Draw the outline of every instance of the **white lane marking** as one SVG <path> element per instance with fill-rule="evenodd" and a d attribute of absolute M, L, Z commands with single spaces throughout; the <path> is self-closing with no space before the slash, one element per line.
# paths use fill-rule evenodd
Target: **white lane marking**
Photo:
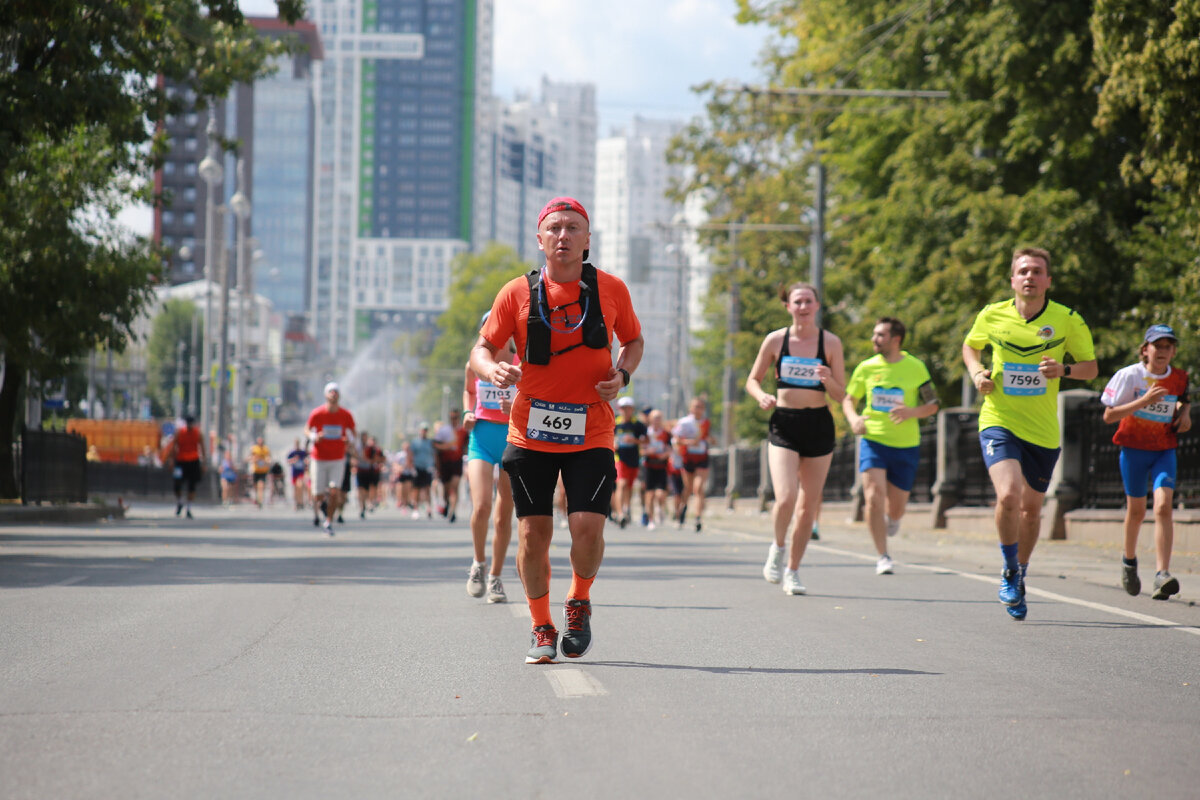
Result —
<path fill-rule="evenodd" d="M 607 691 L 599 681 L 581 669 L 553 669 L 546 672 L 547 677 L 551 684 L 557 696 L 562 699 L 569 699 L 581 697 L 606 695 Z"/>
<path fill-rule="evenodd" d="M 61 581 L 50 585 L 52 586 L 58 587 L 71 586 L 85 581 L 89 578 L 86 576 L 75 576 L 67 579 Z"/>
<path fill-rule="evenodd" d="M 1108 605 L 1085 600 L 1047 591 L 1030 586 L 1026 593 L 1039 597 L 1131 619 L 1148 624 L 1170 628 L 1181 632 L 1200 636 L 1200 628 Z M 941 574 L 949 574 L 998 586 L 1000 582 L 998 578 L 953 569 L 948 567 L 905 563 L 896 560 L 895 565 Z M 853 558 L 867 562 L 875 561 L 877 557 L 817 544 L 810 544 L 809 548 L 829 553 Z M 736 537 L 759 542 L 762 537 L 732 531 Z"/>

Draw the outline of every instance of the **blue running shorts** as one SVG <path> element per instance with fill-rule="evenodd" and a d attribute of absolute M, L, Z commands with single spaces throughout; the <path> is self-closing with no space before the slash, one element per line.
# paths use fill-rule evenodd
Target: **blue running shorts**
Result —
<path fill-rule="evenodd" d="M 1119 461 L 1120 471 L 1126 495 L 1133 497 L 1147 497 L 1147 485 L 1152 483 L 1151 492 L 1160 488 L 1175 489 L 1177 466 L 1176 449 L 1153 451 L 1122 447 L 1120 451 Z"/>
<path fill-rule="evenodd" d="M 993 426 L 980 431 L 979 436 L 985 464 L 988 468 L 1002 460 L 1014 459 L 1020 463 L 1022 472 L 1029 486 L 1037 492 L 1045 494 L 1060 453 L 1060 448 L 1046 448 L 1033 444 L 1018 437 L 1006 429 L 998 426 Z"/>
<path fill-rule="evenodd" d="M 903 491 L 910 492 L 915 481 L 919 462 L 920 446 L 901 448 L 887 446 L 861 437 L 860 442 L 858 467 L 859 473 L 874 468 L 885 469 L 887 482 Z"/>
<path fill-rule="evenodd" d="M 467 458 L 468 461 L 479 459 L 494 465 L 500 464 L 506 445 L 508 427 L 506 423 L 477 420 L 470 435 Z"/>

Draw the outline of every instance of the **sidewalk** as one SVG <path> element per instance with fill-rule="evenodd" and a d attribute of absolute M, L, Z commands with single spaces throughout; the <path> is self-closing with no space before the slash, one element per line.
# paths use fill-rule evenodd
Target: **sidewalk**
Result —
<path fill-rule="evenodd" d="M 60 504 L 24 505 L 17 503 L 0 503 L 0 526 L 8 526 L 42 524 L 84 524 L 104 520 L 111 521 L 125 519 L 125 507 L 114 504 L 102 505 L 93 503 L 79 504 Z"/>
<path fill-rule="evenodd" d="M 967 530 L 935 529 L 929 526 L 929 504 L 911 504 L 903 520 L 899 534 L 889 541 L 889 554 L 902 566 L 904 562 L 966 566 L 985 575 L 999 574 L 1002 563 L 994 531 L 979 532 Z M 1047 578 L 1055 580 L 1071 578 L 1121 591 L 1120 580 L 1121 545 L 1086 541 L 1050 540 L 1043 538 L 1038 545 L 1030 566 L 1031 579 L 1047 590 L 1054 590 Z M 724 498 L 710 498 L 705 521 L 707 529 L 733 531 L 761 538 L 764 558 L 773 534 L 770 512 L 759 512 L 758 498 L 735 500 L 733 511 L 727 510 Z M 871 561 L 876 555 L 866 524 L 851 521 L 851 503 L 824 503 L 819 524 L 820 540 L 813 544 L 860 553 Z M 1182 592 L 1172 600 L 1193 605 L 1200 599 L 1200 553 L 1180 553 L 1177 549 L 1171 559 L 1171 573 L 1180 579 Z M 1142 535 L 1139 541 L 1139 570 L 1143 583 L 1142 599 L 1148 601 L 1154 573 L 1153 531 Z"/>

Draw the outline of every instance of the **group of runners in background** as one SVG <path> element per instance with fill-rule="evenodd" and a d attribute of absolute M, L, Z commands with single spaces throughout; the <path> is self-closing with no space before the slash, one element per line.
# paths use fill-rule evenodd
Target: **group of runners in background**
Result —
<path fill-rule="evenodd" d="M 471 500 L 472 559 L 466 592 L 494 603 L 508 600 L 501 580 L 515 513 L 518 520 L 517 565 L 533 625 L 526 663 L 553 663 L 559 654 L 559 633 L 549 609 L 550 550 L 555 515 L 569 532 L 572 581 L 563 606 L 562 655 L 579 658 L 592 646 L 590 591 L 603 558 L 605 522 L 632 525 L 635 497 L 640 498 L 641 523 L 652 530 L 671 520 L 682 529 L 691 509 L 694 531 L 702 532 L 711 430 L 705 400 L 695 397 L 683 418 L 667 422 L 658 408 L 639 408 L 625 390 L 645 348 L 626 284 L 587 263 L 590 232 L 587 211 L 572 198 L 556 198 L 541 211 L 537 237 L 546 265 L 507 282 L 484 317 L 464 373 L 462 416 L 454 409 L 432 437 L 427 424 L 390 457 L 369 437 L 357 438 L 353 418 L 340 404 L 339 387 L 332 382 L 305 427 L 312 448 L 297 447 L 288 457 L 299 508 L 307 476 L 315 521 L 329 532 L 345 498 L 352 464 L 360 475 L 360 516 L 389 499 L 419 518 L 439 513 L 453 523 L 464 462 Z M 806 594 L 798 572 L 817 522 L 836 437 L 831 405 L 838 404 L 852 432 L 860 437 L 859 458 L 868 527 L 877 555 L 876 574 L 895 572 L 887 541 L 899 531 L 919 462 L 920 420 L 938 412 L 938 396 L 925 363 L 902 348 L 908 331 L 898 317 L 878 318 L 870 337 L 874 353 L 847 376 L 841 340 L 820 325 L 821 299 L 815 286 L 796 282 L 779 293 L 791 324 L 766 334 L 744 388 L 768 412 L 768 462 L 774 494 L 773 531 L 762 576 L 791 596 Z M 979 423 L 980 446 L 996 494 L 995 521 L 1003 563 L 998 598 L 1012 619 L 1025 619 L 1028 566 L 1039 535 L 1042 505 L 1060 450 L 1057 397 L 1062 378 L 1089 380 L 1098 375 L 1091 333 L 1078 313 L 1049 299 L 1051 255 L 1040 248 L 1020 248 L 1010 260 L 1011 297 L 981 310 L 962 344 L 963 365 L 983 400 Z M 1159 324 L 1146 331 L 1137 362 L 1117 372 L 1104 392 L 1105 420 L 1119 424 L 1113 440 L 1121 446 L 1120 466 L 1128 497 L 1122 584 L 1132 595 L 1141 592 L 1135 549 L 1149 494 L 1153 495 L 1157 565 L 1152 597 L 1165 600 L 1180 590 L 1170 571 L 1176 436 L 1190 429 L 1187 374 L 1170 364 L 1179 339 L 1171 327 Z M 491 563 L 486 555 L 488 528 L 493 528 Z"/>

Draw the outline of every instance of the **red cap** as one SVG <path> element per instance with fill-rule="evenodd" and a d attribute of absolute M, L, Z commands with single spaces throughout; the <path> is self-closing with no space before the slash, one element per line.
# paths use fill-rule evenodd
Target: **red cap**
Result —
<path fill-rule="evenodd" d="M 556 211 L 572 211 L 581 215 L 590 222 L 587 212 L 579 201 L 573 198 L 567 197 L 558 197 L 549 201 L 543 208 L 539 214 L 538 221 L 539 228 L 545 217 Z"/>

